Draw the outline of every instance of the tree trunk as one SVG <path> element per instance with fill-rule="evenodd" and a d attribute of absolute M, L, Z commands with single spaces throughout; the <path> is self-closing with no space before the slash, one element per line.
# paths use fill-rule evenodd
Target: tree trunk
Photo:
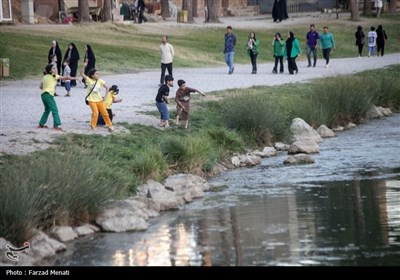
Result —
<path fill-rule="evenodd" d="M 187 21 L 189 23 L 193 23 L 194 21 L 193 17 L 192 0 L 183 0 L 182 5 L 182 10 L 186 10 L 188 12 L 188 16 Z"/>
<path fill-rule="evenodd" d="M 165 20 L 167 18 L 171 17 L 169 9 L 169 0 L 161 0 L 161 14 L 163 19 Z"/>
<path fill-rule="evenodd" d="M 58 0 L 58 5 L 59 11 L 65 11 L 65 4 L 63 0 Z"/>
<path fill-rule="evenodd" d="M 372 9 L 372 4 L 371 0 L 364 0 L 364 5 L 363 12 L 365 16 L 367 16 L 371 15 Z"/>
<path fill-rule="evenodd" d="M 204 0 L 205 2 L 206 11 L 205 18 L 205 22 L 208 23 L 214 22 L 219 23 L 220 21 L 218 16 L 221 2 L 221 0 Z"/>
<path fill-rule="evenodd" d="M 351 15 L 351 19 L 354 21 L 358 21 L 360 20 L 359 11 L 357 0 L 349 0 L 349 6 Z"/>
<path fill-rule="evenodd" d="M 193 17 L 198 17 L 198 0 L 192 0 L 192 9 Z"/>
<path fill-rule="evenodd" d="M 106 22 L 112 19 L 112 0 L 103 0 L 103 6 L 101 14 L 102 14 L 101 16 L 102 22 Z"/>
<path fill-rule="evenodd" d="M 80 23 L 85 22 L 90 22 L 92 21 L 91 17 L 89 13 L 89 5 L 87 0 L 78 0 L 78 4 L 79 18 L 78 20 Z"/>
<path fill-rule="evenodd" d="M 395 13 L 396 11 L 397 1 L 395 0 L 390 0 L 389 3 L 388 12 L 391 13 Z"/>

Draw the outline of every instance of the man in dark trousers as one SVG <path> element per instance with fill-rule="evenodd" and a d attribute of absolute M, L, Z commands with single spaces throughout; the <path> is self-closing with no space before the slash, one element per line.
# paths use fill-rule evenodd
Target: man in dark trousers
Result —
<path fill-rule="evenodd" d="M 138 9 L 139 13 L 138 22 L 140 24 L 143 22 L 141 21 L 147 22 L 147 20 L 145 16 L 144 17 L 145 4 L 144 0 L 138 0 Z"/>

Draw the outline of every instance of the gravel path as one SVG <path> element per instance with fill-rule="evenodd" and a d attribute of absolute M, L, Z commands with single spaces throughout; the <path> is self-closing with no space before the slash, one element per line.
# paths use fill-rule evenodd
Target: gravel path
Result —
<path fill-rule="evenodd" d="M 289 83 L 306 82 L 312 79 L 353 73 L 371 69 L 376 69 L 395 64 L 400 64 L 400 53 L 386 55 L 384 57 L 332 59 L 329 68 L 324 68 L 324 63 L 320 57 L 316 68 L 306 68 L 305 53 L 298 63 L 299 71 L 298 75 L 288 75 L 287 73 L 275 75 L 271 73 L 273 67 L 271 63 L 258 65 L 258 75 L 251 75 L 251 65 L 236 65 L 234 75 L 228 75 L 226 67 L 191 69 L 174 69 L 175 87 L 170 91 L 173 97 L 177 88 L 176 81 L 183 78 L 189 86 L 196 88 L 206 93 L 212 91 L 235 88 L 246 88 L 257 85 L 277 85 Z M 40 96 L 41 92 L 39 88 L 40 80 L 23 80 L 17 81 L 1 82 L 1 147 L 0 154 L 24 154 L 49 147 L 53 138 L 64 133 L 53 131 L 49 129 L 37 129 L 38 122 L 43 112 L 43 107 Z M 116 132 L 124 130 L 118 126 L 118 122 L 137 123 L 156 126 L 159 118 L 140 114 L 144 111 L 156 110 L 154 99 L 157 92 L 160 70 L 129 74 L 102 76 L 109 86 L 116 83 L 120 89 L 120 97 L 124 101 L 113 105 L 113 111 L 116 115 L 114 120 L 117 126 Z M 81 84 L 72 89 L 72 97 L 65 97 L 65 88 L 59 87 L 57 91 L 60 95 L 56 100 L 59 110 L 63 128 L 68 133 L 97 134 L 108 135 L 106 129 L 100 129 L 95 132 L 91 132 L 89 122 L 92 110 L 83 102 L 86 91 Z M 53 120 L 50 115 L 47 125 L 51 128 Z M 335 56 L 334 50 L 331 57 Z M 174 104 L 170 104 L 172 110 Z"/>

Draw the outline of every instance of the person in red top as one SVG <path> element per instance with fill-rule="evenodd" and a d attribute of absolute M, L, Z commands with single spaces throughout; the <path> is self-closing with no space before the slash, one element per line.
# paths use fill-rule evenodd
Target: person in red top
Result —
<path fill-rule="evenodd" d="M 204 96 L 205 96 L 205 94 L 196 89 L 188 87 L 186 87 L 186 84 L 184 80 L 178 80 L 178 85 L 179 87 L 176 93 L 175 100 L 177 105 L 176 108 L 176 116 L 175 123 L 177 127 L 179 124 L 179 119 L 181 112 L 183 116 L 183 120 L 185 121 L 185 129 L 188 129 L 189 122 L 190 100 L 190 93 L 192 93 L 197 92 Z"/>

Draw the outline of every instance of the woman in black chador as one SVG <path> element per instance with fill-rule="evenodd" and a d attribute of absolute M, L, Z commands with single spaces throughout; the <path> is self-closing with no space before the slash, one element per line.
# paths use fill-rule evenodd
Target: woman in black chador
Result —
<path fill-rule="evenodd" d="M 69 59 L 70 63 L 69 65 L 71 69 L 71 77 L 76 77 L 78 62 L 80 58 L 79 53 L 74 43 L 70 43 L 68 46 L 67 50 L 65 53 L 64 57 L 64 61 L 67 59 Z M 76 86 L 76 80 L 71 80 L 71 86 Z"/>
<path fill-rule="evenodd" d="M 274 4 L 273 6 L 272 13 L 273 21 L 278 23 L 288 18 L 287 8 L 287 4 L 286 0 L 274 0 Z"/>
<path fill-rule="evenodd" d="M 85 74 L 85 75 L 89 76 L 89 74 L 88 74 L 90 70 L 95 68 L 96 66 L 96 59 L 94 54 L 90 45 L 85 45 L 85 52 L 84 63 L 88 64 L 87 65 L 84 72 Z M 86 89 L 86 83 L 84 79 L 82 79 L 83 84 L 84 83 Z"/>

